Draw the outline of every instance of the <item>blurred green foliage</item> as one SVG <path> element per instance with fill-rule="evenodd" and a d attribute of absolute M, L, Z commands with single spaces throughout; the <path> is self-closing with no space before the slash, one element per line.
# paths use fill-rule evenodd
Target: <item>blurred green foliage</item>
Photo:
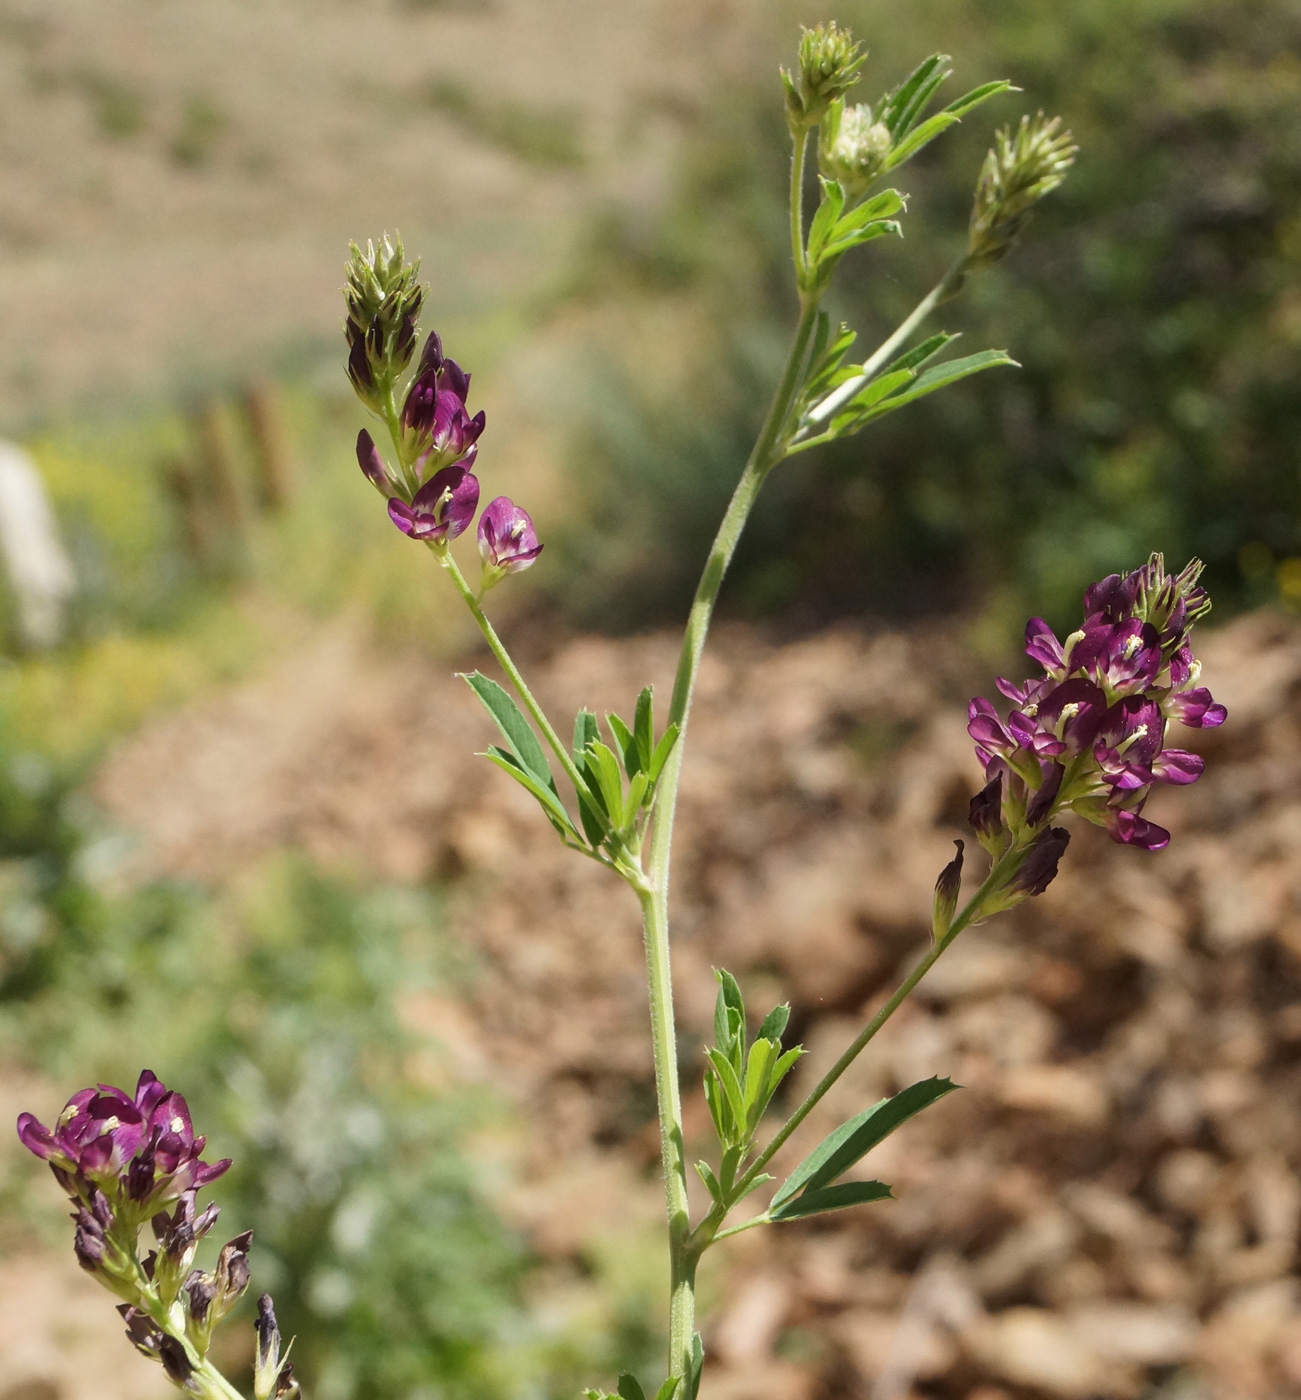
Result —
<path fill-rule="evenodd" d="M 1274 597 L 1301 604 L 1301 395 L 1301 125 L 1301 12 L 1288 0 L 1092 0 L 1062 8 L 1021 0 L 949 0 L 901 9 L 878 0 L 846 0 L 835 11 L 873 50 L 856 98 L 872 102 L 928 51 L 958 54 L 956 88 L 1006 75 L 1025 90 L 983 109 L 901 172 L 898 186 L 912 196 L 903 243 L 876 243 L 844 264 L 831 308 L 860 329 L 866 354 L 940 276 L 964 238 L 972 187 L 993 128 L 1039 108 L 1062 113 L 1083 147 L 1077 170 L 1037 213 L 1022 245 L 1005 264 L 978 278 L 932 324 L 965 333 L 959 352 L 1005 346 L 1025 368 L 987 375 L 905 411 L 856 439 L 801 457 L 778 472 L 737 562 L 733 607 L 900 615 L 984 603 L 1005 622 L 1028 611 L 1068 618 L 1087 579 L 1136 562 L 1153 548 L 1206 558 L 1211 592 L 1228 608 Z M 619 628 L 679 611 L 717 515 L 764 408 L 773 362 L 795 318 L 782 224 L 788 149 L 776 78 L 760 70 L 700 111 L 664 212 L 613 211 L 595 232 L 571 292 L 593 302 L 690 304 L 678 344 L 635 344 L 612 369 L 607 346 L 569 396 L 577 470 L 594 507 L 565 547 L 584 563 L 583 588 L 564 599 L 581 622 Z M 781 31 L 825 15 L 808 7 L 782 15 Z M 644 371 L 649 359 L 684 365 L 677 379 Z"/>
<path fill-rule="evenodd" d="M 483 1095 L 421 1082 L 438 1060 L 436 1026 L 414 1035 L 398 1021 L 398 997 L 457 977 L 434 932 L 431 899 L 412 891 L 361 891 L 289 857 L 268 862 L 216 900 L 179 885 L 157 884 L 113 897 L 101 887 L 122 854 L 120 839 L 97 831 L 85 804 L 39 757 L 9 754 L 0 766 L 0 1050 L 8 1063 L 28 1063 L 70 1087 L 95 1079 L 130 1085 L 144 1064 L 186 1094 L 213 1156 L 229 1155 L 236 1165 L 213 1192 L 225 1215 L 218 1237 L 254 1227 L 256 1284 L 274 1293 L 286 1333 L 299 1337 L 294 1356 L 322 1400 L 437 1394 L 492 1396 L 512 1393 L 510 1354 L 520 1355 L 517 1289 L 527 1256 L 484 1201 L 461 1147 L 467 1133 L 492 1118 Z M 247 1363 L 241 1328 L 235 1328 L 235 1365 Z"/>

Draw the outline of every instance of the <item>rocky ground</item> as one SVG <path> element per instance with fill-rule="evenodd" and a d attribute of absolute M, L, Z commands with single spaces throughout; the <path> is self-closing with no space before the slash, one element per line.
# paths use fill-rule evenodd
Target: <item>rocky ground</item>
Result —
<path fill-rule="evenodd" d="M 1301 1298 L 1294 1273 L 1301 1206 L 1301 863 L 1301 626 L 1259 614 L 1205 634 L 1208 683 L 1231 709 L 1227 727 L 1201 736 L 1208 775 L 1148 809 L 1175 834 L 1158 855 L 1116 847 L 1095 830 L 1077 830 L 1061 876 L 1043 898 L 965 937 L 815 1114 L 789 1157 L 878 1095 L 930 1074 L 951 1074 L 965 1087 L 877 1149 L 870 1173 L 893 1183 L 898 1200 L 815 1222 L 751 1232 L 718 1251 L 705 1324 L 710 1400 L 870 1396 L 1032 1400 L 1179 1396 L 1183 1400 L 1258 1400 L 1301 1394 Z M 412 1002 L 407 1014 L 445 1042 L 461 1072 L 508 1085 L 530 1125 L 509 1207 L 558 1270 L 583 1253 L 587 1233 L 654 1206 L 656 1149 L 636 907 L 617 881 L 562 849 L 523 795 L 470 754 L 491 736 L 467 689 L 436 661 L 381 656 L 343 629 L 257 683 L 154 725 L 110 759 L 97 780 L 99 800 L 141 836 L 137 872 L 221 878 L 261 851 L 289 843 L 401 879 L 436 877 L 451 883 L 450 919 L 483 968 L 469 1005 Z M 734 630 L 723 633 L 703 673 L 681 806 L 674 955 L 683 1046 L 689 1065 L 707 1032 L 716 964 L 735 971 L 756 1007 L 786 997 L 809 1054 L 792 1088 L 811 1084 L 924 946 L 931 888 L 979 775 L 964 732 L 963 703 L 979 673 L 952 633 L 831 632 L 784 644 Z M 653 636 L 623 641 L 576 638 L 535 663 L 549 709 L 628 707 L 639 684 L 671 675 L 671 640 Z M 706 1151 L 703 1103 L 689 1094 L 688 1145 Z"/>

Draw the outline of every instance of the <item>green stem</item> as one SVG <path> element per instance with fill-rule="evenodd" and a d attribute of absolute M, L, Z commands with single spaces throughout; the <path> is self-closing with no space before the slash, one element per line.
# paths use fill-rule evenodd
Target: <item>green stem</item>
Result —
<path fill-rule="evenodd" d="M 747 1170 L 737 1185 L 734 1198 L 740 1196 L 891 1017 L 960 932 L 982 916 L 983 905 L 993 891 L 999 889 L 1024 856 L 1024 847 L 1014 846 L 994 862 L 986 878 L 941 939 L 933 943 L 932 947 L 794 1112 Z"/>
<path fill-rule="evenodd" d="M 793 142 L 790 195 L 789 199 L 792 252 L 797 287 L 803 289 L 807 274 L 807 264 L 803 230 L 803 181 L 808 134 L 806 129 L 791 130 Z"/>
<path fill-rule="evenodd" d="M 692 1249 L 672 992 L 666 902 L 663 886 L 638 892 L 642 906 L 648 978 L 652 1040 L 663 1165 L 667 1201 L 670 1251 L 670 1376 L 689 1376 L 695 1324 L 695 1274 L 699 1251 Z"/>
<path fill-rule="evenodd" d="M 550 723 L 484 612 L 476 596 L 446 546 L 430 546 L 449 575 L 479 627 L 491 651 L 519 695 L 542 734 L 556 755 L 564 771 L 579 793 L 588 791 L 587 782 L 579 772 L 569 752 Z"/>
<path fill-rule="evenodd" d="M 964 253 L 899 326 L 862 366 L 858 374 L 837 388 L 805 416 L 809 425 L 825 421 L 857 394 L 890 359 L 935 308 L 955 293 L 961 284 L 966 257 Z"/>
<path fill-rule="evenodd" d="M 694 1285 L 700 1246 L 691 1240 L 670 967 L 668 897 L 673 828 L 686 727 L 695 682 L 713 610 L 724 576 L 763 480 L 781 455 L 780 438 L 800 383 L 800 373 L 816 319 L 816 300 L 806 299 L 782 378 L 758 439 L 735 490 L 708 556 L 687 623 L 667 723 L 680 725 L 681 733 L 660 777 L 650 848 L 649 888 L 639 891 L 643 912 L 662 1150 L 669 1218 L 671 1293 L 670 1324 L 670 1375 L 689 1375 L 694 1329 Z"/>

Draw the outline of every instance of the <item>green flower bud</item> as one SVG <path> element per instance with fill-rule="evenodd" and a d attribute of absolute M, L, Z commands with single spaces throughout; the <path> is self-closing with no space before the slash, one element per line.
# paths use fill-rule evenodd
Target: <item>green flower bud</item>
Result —
<path fill-rule="evenodd" d="M 386 233 L 377 245 L 369 241 L 364 250 L 352 243 L 343 292 L 347 311 L 345 334 L 349 347 L 348 374 L 360 399 L 378 412 L 387 391 L 409 363 L 416 345 L 416 327 L 425 292 L 418 282 L 419 262 L 407 265 L 400 236 L 391 240 Z"/>
<path fill-rule="evenodd" d="M 889 129 L 884 123 L 874 120 L 871 108 L 866 104 L 847 105 L 840 101 L 832 104 L 820 128 L 818 152 L 820 170 L 825 177 L 839 182 L 848 200 L 858 199 L 885 168 L 893 143 Z"/>
<path fill-rule="evenodd" d="M 947 934 L 952 924 L 960 892 L 964 853 L 964 841 L 955 839 L 956 857 L 943 868 L 936 882 L 933 903 L 932 936 L 937 941 Z"/>
<path fill-rule="evenodd" d="M 1046 119 L 1041 111 L 1034 119 L 1024 116 L 1014 136 L 1008 127 L 996 133 L 996 146 L 988 153 L 979 177 L 969 229 L 968 269 L 990 265 L 1003 257 L 1014 244 L 1034 205 L 1062 183 L 1078 151 L 1070 132 L 1061 130 L 1061 118 Z"/>
<path fill-rule="evenodd" d="M 839 100 L 858 79 L 859 70 L 867 57 L 848 30 L 841 29 L 833 22 L 802 30 L 796 74 L 781 70 L 786 96 L 788 122 L 794 131 L 817 125 L 833 103 Z"/>

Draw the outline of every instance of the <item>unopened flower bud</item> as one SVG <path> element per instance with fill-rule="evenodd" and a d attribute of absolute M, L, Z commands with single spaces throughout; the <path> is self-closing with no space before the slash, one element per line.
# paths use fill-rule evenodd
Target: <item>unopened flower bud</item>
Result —
<path fill-rule="evenodd" d="M 1003 777 L 1001 771 L 970 800 L 968 819 L 980 842 L 987 850 L 996 851 L 1002 846 L 1005 830 L 1002 815 L 1002 799 Z"/>
<path fill-rule="evenodd" d="M 369 432 L 363 429 L 359 432 L 356 447 L 356 453 L 359 465 L 364 474 L 387 499 L 392 497 L 393 489 L 383 460 Z"/>
<path fill-rule="evenodd" d="M 281 1338 L 272 1300 L 269 1294 L 263 1293 L 258 1301 L 255 1327 L 257 1340 L 254 1367 L 254 1386 L 255 1400 L 274 1400 L 281 1367 Z"/>
<path fill-rule="evenodd" d="M 850 201 L 861 196 L 884 169 L 892 148 L 892 136 L 884 123 L 874 121 L 871 109 L 867 104 L 846 105 L 839 102 L 832 104 L 819 131 L 818 155 L 821 172 L 828 179 L 838 181 Z"/>
<path fill-rule="evenodd" d="M 165 1373 L 176 1385 L 184 1388 L 194 1373 L 194 1367 L 189 1358 L 183 1345 L 177 1338 L 163 1334 L 158 1345 L 159 1357 Z"/>
<path fill-rule="evenodd" d="M 493 500 L 481 514 L 478 530 L 478 546 L 482 561 L 482 590 L 492 587 L 507 574 L 523 570 L 535 562 L 543 547 L 539 542 L 530 515 L 503 495 Z"/>
<path fill-rule="evenodd" d="M 978 180 L 969 231 L 968 269 L 989 265 L 1001 259 L 1012 247 L 1036 203 L 1062 183 L 1078 151 L 1070 132 L 1061 129 L 1061 118 L 1046 119 L 1041 112 L 1033 119 L 1025 115 L 1013 136 L 1009 127 L 997 132 L 995 147 L 988 153 Z"/>
<path fill-rule="evenodd" d="M 1020 868 L 1010 883 L 1009 890 L 1023 896 L 1035 896 L 1041 894 L 1056 876 L 1060 860 L 1069 843 L 1070 831 L 1060 827 L 1051 827 L 1044 830 L 1032 844 Z"/>
<path fill-rule="evenodd" d="M 400 237 L 391 240 L 386 234 L 378 243 L 368 242 L 364 250 L 353 243 L 344 288 L 346 311 L 345 333 L 349 346 L 348 374 L 360 398 L 372 408 L 381 408 L 383 393 L 405 369 L 415 351 L 417 322 L 424 294 L 417 280 L 419 263 L 407 265 Z"/>
<path fill-rule="evenodd" d="M 1051 816 L 1061 787 L 1065 771 L 1061 764 L 1050 763 L 1040 785 L 1027 805 L 1026 816 L 1026 824 L 1031 827 L 1039 826 Z"/>
<path fill-rule="evenodd" d="M 947 933 L 952 923 L 960 892 L 964 853 L 964 841 L 955 839 L 956 855 L 942 870 L 936 882 L 933 906 L 932 935 L 938 941 Z"/>
<path fill-rule="evenodd" d="M 833 22 L 802 31 L 796 73 L 780 70 L 786 96 L 788 122 L 794 131 L 817 125 L 831 106 L 855 83 L 866 56 L 849 31 L 841 29 Z"/>
<path fill-rule="evenodd" d="M 214 1275 L 216 1294 L 214 1301 L 215 1320 L 219 1321 L 229 1313 L 246 1290 L 250 1280 L 248 1255 L 252 1240 L 252 1231 L 246 1231 L 228 1243 L 220 1252 Z"/>

